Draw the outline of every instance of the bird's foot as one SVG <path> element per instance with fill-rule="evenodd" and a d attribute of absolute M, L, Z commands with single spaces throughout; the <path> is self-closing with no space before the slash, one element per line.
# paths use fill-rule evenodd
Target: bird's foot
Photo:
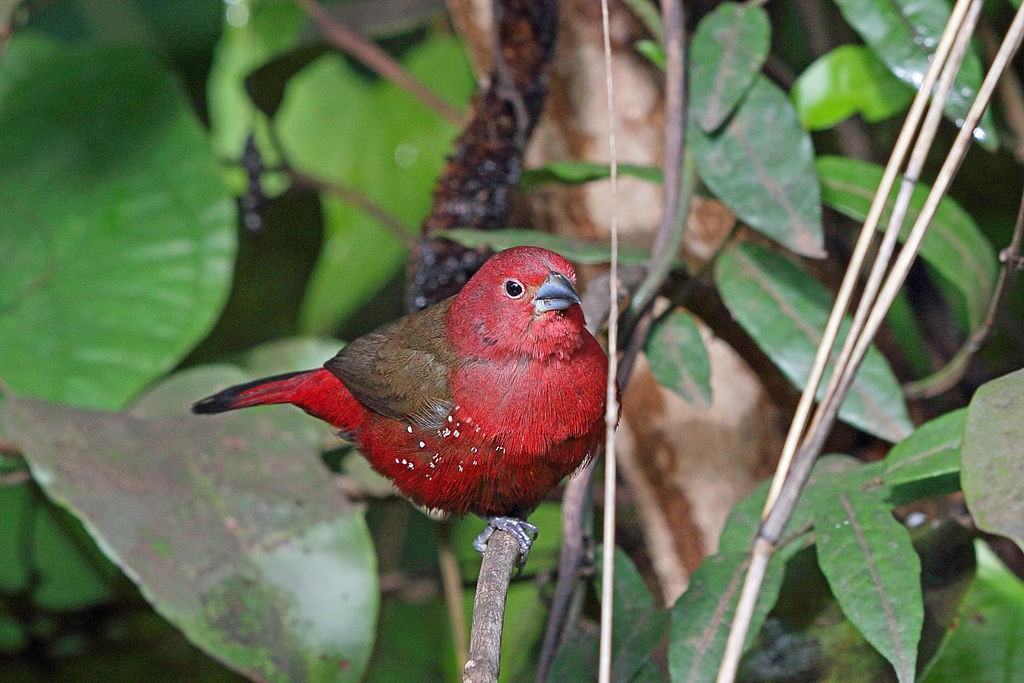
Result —
<path fill-rule="evenodd" d="M 488 518 L 488 524 L 473 542 L 473 547 L 483 555 L 490 537 L 497 528 L 504 531 L 514 537 L 519 544 L 520 554 L 516 564 L 521 567 L 525 564 L 534 540 L 538 533 L 537 527 L 522 519 L 514 517 L 497 516 Z"/>

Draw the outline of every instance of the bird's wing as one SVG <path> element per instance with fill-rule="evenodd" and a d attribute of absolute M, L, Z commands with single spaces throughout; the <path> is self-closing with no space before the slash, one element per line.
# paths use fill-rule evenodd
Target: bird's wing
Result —
<path fill-rule="evenodd" d="M 323 366 L 344 382 L 349 390 L 363 405 L 382 415 L 430 429 L 441 428 L 452 409 L 452 394 L 448 376 L 457 361 L 445 336 L 445 321 L 450 299 L 425 310 L 412 314 L 352 341 Z"/>

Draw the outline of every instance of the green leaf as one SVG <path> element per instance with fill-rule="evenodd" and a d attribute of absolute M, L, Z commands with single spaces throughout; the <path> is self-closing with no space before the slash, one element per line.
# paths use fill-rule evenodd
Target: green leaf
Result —
<path fill-rule="evenodd" d="M 868 47 L 858 45 L 843 45 L 815 60 L 796 80 L 790 94 L 803 125 L 811 130 L 827 129 L 858 113 L 868 122 L 881 121 L 902 111 L 913 98 L 913 91 L 891 74 Z"/>
<path fill-rule="evenodd" d="M 940 201 L 938 209 L 922 243 L 920 255 L 931 267 L 958 290 L 963 297 L 972 330 L 977 329 L 984 319 L 999 267 L 993 249 L 974 221 L 954 200 L 947 196 Z M 828 206 L 856 220 L 863 221 L 866 217 L 873 197 L 882 177 L 883 170 L 880 166 L 867 162 L 839 157 L 823 156 L 816 161 L 822 185 L 822 200 Z M 899 239 L 904 239 L 918 216 L 930 189 L 926 184 L 919 183 L 912 194 L 906 222 Z M 879 224 L 879 229 L 884 230 L 891 214 L 891 206 L 897 192 L 895 188 Z"/>
<path fill-rule="evenodd" d="M 20 622 L 6 611 L 0 612 L 0 653 L 7 655 L 21 651 L 29 644 L 29 639 L 27 631 Z"/>
<path fill-rule="evenodd" d="M 802 388 L 806 381 L 833 302 L 830 293 L 805 272 L 783 257 L 755 244 L 738 244 L 721 255 L 716 266 L 715 279 L 723 300 L 736 320 L 797 388 Z M 912 430 L 899 384 L 881 353 L 871 346 L 839 413 L 840 419 L 877 436 L 895 442 L 908 435 Z M 848 318 L 840 328 L 837 349 L 845 338 L 850 322 Z M 819 390 L 819 399 L 831 374 L 830 367 Z"/>
<path fill-rule="evenodd" d="M 893 518 L 890 508 L 866 497 L 840 492 L 830 501 L 822 496 L 814 501 L 815 531 L 819 564 L 845 614 L 858 628 L 867 640 L 893 665 L 900 681 L 913 681 L 919 640 L 923 621 L 923 608 L 920 581 L 920 563 L 905 528 Z"/>
<path fill-rule="evenodd" d="M 379 630 L 377 636 L 378 647 L 371 659 L 363 678 L 364 683 L 394 683 L 398 681 L 456 681 L 455 657 L 451 641 L 451 627 L 443 599 L 439 594 L 429 600 L 420 594 L 404 595 L 400 591 L 382 595 Z"/>
<path fill-rule="evenodd" d="M 908 437 L 893 447 L 886 458 L 885 482 L 890 485 L 902 484 L 957 474 L 960 468 L 960 450 L 966 416 L 966 409 L 952 411 L 921 426 Z"/>
<path fill-rule="evenodd" d="M 57 401 L 116 408 L 173 366 L 209 331 L 227 295 L 235 246 L 233 207 L 201 128 L 174 79 L 149 55 L 137 49 L 102 47 L 61 47 L 21 33 L 6 44 L 0 69 L 0 220 L 0 376 L 15 391 Z"/>
<path fill-rule="evenodd" d="M 524 171 L 521 184 L 525 189 L 548 183 L 580 184 L 606 179 L 610 176 L 610 165 L 601 163 L 580 161 L 554 161 L 539 167 Z M 653 183 L 663 183 L 662 170 L 658 167 L 629 164 L 619 164 L 616 169 L 620 175 L 629 176 Z"/>
<path fill-rule="evenodd" d="M 22 591 L 28 586 L 32 564 L 30 551 L 29 526 L 33 505 L 31 486 L 26 484 L 0 486 L 0 594 L 12 594 Z"/>
<path fill-rule="evenodd" d="M 32 601 L 42 609 L 71 610 L 93 606 L 109 598 L 111 594 L 111 581 L 117 574 L 116 570 L 96 547 L 77 520 L 63 510 L 38 500 L 32 514 L 32 570 L 37 573 L 38 583 L 32 589 Z"/>
<path fill-rule="evenodd" d="M 732 508 L 720 537 L 718 554 L 705 560 L 692 576 L 687 589 L 670 609 L 669 668 L 672 680 L 693 682 L 713 680 L 720 663 L 747 567 L 748 552 L 760 521 L 760 516 L 767 496 L 768 482 L 764 482 L 759 488 Z M 801 544 L 796 541 L 781 545 L 770 559 L 751 622 L 747 645 L 753 641 L 775 601 L 781 586 L 786 562 L 800 550 Z M 806 505 L 800 505 L 787 526 L 787 534 L 798 534 L 810 525 Z"/>
<path fill-rule="evenodd" d="M 975 540 L 978 562 L 978 571 L 963 609 L 963 614 L 935 659 L 921 679 L 923 683 L 947 683 L 957 681 L 1018 681 L 1024 679 L 1024 620 L 1020 619 L 1024 610 L 1024 583 L 1002 563 L 982 540 Z"/>
<path fill-rule="evenodd" d="M 646 340 L 644 349 L 653 375 L 661 385 L 671 390 L 693 405 L 706 407 L 710 405 L 712 397 L 710 360 L 695 319 L 691 314 L 681 310 L 675 310 L 655 321 Z"/>
<path fill-rule="evenodd" d="M 977 390 L 968 408 L 961 455 L 962 461 L 961 481 L 967 505 L 979 528 L 987 532 L 1008 536 L 1024 549 L 1024 468 L 1024 461 L 1021 457 L 1021 445 L 1024 441 L 1024 370 L 1020 370 L 987 383 Z"/>
<path fill-rule="evenodd" d="M 747 555 L 760 522 L 769 485 L 767 481 L 732 509 L 720 537 L 718 554 L 705 560 L 691 578 L 689 587 L 672 608 L 669 644 L 669 667 L 673 681 L 698 681 L 713 680 L 720 662 L 747 566 Z M 820 496 L 832 500 L 836 491 L 858 488 L 877 475 L 877 466 L 865 466 L 849 456 L 825 455 L 815 464 L 805 492 L 785 529 L 781 542 L 769 561 L 764 584 L 758 598 L 747 640 L 748 648 L 759 632 L 779 593 L 788 562 L 801 555 L 813 518 L 813 501 Z"/>
<path fill-rule="evenodd" d="M 690 53 L 690 88 L 691 110 L 702 131 L 710 133 L 722 126 L 758 77 L 770 45 L 771 28 L 767 14 L 761 7 L 725 1 L 701 20 L 693 37 Z"/>
<path fill-rule="evenodd" d="M 915 89 L 919 87 L 929 66 L 934 48 L 938 43 L 950 15 L 949 4 L 943 0 L 837 0 L 836 4 L 848 22 L 886 65 L 895 76 Z M 958 124 L 962 121 L 980 86 L 983 66 L 974 50 L 969 48 L 959 73 L 950 92 L 945 111 L 948 118 Z M 997 147 L 994 123 L 988 111 L 974 133 L 975 139 L 992 151 Z"/>
<path fill-rule="evenodd" d="M 359 192 L 409 226 L 409 239 L 430 208 L 431 192 L 457 130 L 391 82 L 368 82 L 339 56 L 331 54 L 319 58 L 291 79 L 274 124 L 289 161 L 299 170 Z M 307 333 L 327 333 L 378 292 L 383 283 L 402 269 L 406 249 L 391 233 L 364 212 L 330 194 L 324 192 L 325 242 L 308 288 L 300 317 L 301 329 Z M 475 86 L 462 49 L 455 39 L 434 35 L 408 52 L 402 64 L 414 75 L 449 101 L 466 101 Z"/>
<path fill-rule="evenodd" d="M 656 66 L 663 71 L 666 67 L 666 56 L 662 47 L 658 42 L 647 39 L 643 39 L 638 41 L 634 44 L 634 48 Z"/>
<path fill-rule="evenodd" d="M 8 398 L 4 411 L 5 427 L 23 448 L 35 478 L 50 496 L 79 516 L 105 553 L 125 571 L 159 612 L 208 653 L 253 679 L 284 681 L 359 679 L 372 643 L 378 596 L 374 551 L 359 507 L 343 496 L 318 458 L 323 428 L 294 409 L 276 407 L 208 418 L 188 414 L 186 396 L 197 398 L 223 386 L 247 379 L 237 369 L 205 366 L 170 378 L 144 399 L 145 410 L 114 413 L 77 409 L 30 399 Z"/>
<path fill-rule="evenodd" d="M 813 147 L 808 133 L 801 127 L 794 109 L 786 94 L 764 77 L 758 77 L 735 113 L 721 132 L 708 136 L 693 124 L 689 128 L 689 140 L 700 176 L 710 189 L 742 219 L 752 227 L 798 254 L 814 257 L 824 256 L 820 200 L 817 177 L 813 163 Z"/>
<path fill-rule="evenodd" d="M 610 262 L 610 248 L 607 244 L 592 242 L 534 230 L 512 228 L 486 231 L 459 228 L 440 231 L 437 236 L 449 239 L 470 248 L 486 247 L 496 251 L 523 245 L 544 247 L 560 254 L 571 261 L 584 265 L 604 264 Z M 649 252 L 639 249 L 620 246 L 619 262 L 625 264 L 645 264 L 649 258 Z"/>
<path fill-rule="evenodd" d="M 713 680 L 720 664 L 748 564 L 746 550 L 722 552 L 705 560 L 691 577 L 688 587 L 670 610 L 669 656 L 669 669 L 672 681 L 692 683 Z M 768 564 L 751 623 L 748 644 L 756 634 L 775 601 L 782 582 L 784 563 L 773 557 Z"/>
<path fill-rule="evenodd" d="M 628 556 L 621 549 L 615 548 L 615 604 L 613 624 L 612 680 L 631 681 L 649 659 L 651 653 L 665 636 L 668 624 L 667 613 L 655 607 L 653 599 L 640 574 Z M 600 562 L 601 555 L 596 560 Z"/>

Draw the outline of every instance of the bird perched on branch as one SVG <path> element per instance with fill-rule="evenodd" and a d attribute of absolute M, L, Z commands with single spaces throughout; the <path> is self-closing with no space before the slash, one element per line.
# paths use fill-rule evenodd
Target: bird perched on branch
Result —
<path fill-rule="evenodd" d="M 216 413 L 258 405 L 290 403 L 337 428 L 356 445 L 375 470 L 392 481 L 404 496 L 429 511 L 458 515 L 474 513 L 490 522 L 473 544 L 481 553 L 491 532 L 498 527 L 518 538 L 523 563 L 537 531 L 525 518 L 557 483 L 589 461 L 603 440 L 608 357 L 586 329 L 571 265 L 557 253 L 537 247 L 519 247 L 497 253 L 486 262 L 457 295 L 386 325 L 348 344 L 321 368 L 275 376 L 228 388 L 193 405 L 195 413 Z"/>

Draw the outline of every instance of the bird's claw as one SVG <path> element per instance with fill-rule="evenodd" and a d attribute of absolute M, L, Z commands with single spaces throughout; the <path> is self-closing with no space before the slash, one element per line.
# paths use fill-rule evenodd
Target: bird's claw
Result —
<path fill-rule="evenodd" d="M 519 544 L 520 554 L 516 564 L 520 567 L 524 565 L 531 549 L 534 540 L 538 533 L 538 527 L 520 518 L 499 516 L 488 518 L 488 524 L 472 543 L 474 548 L 483 555 L 488 541 L 494 530 L 499 529 L 513 536 Z"/>

